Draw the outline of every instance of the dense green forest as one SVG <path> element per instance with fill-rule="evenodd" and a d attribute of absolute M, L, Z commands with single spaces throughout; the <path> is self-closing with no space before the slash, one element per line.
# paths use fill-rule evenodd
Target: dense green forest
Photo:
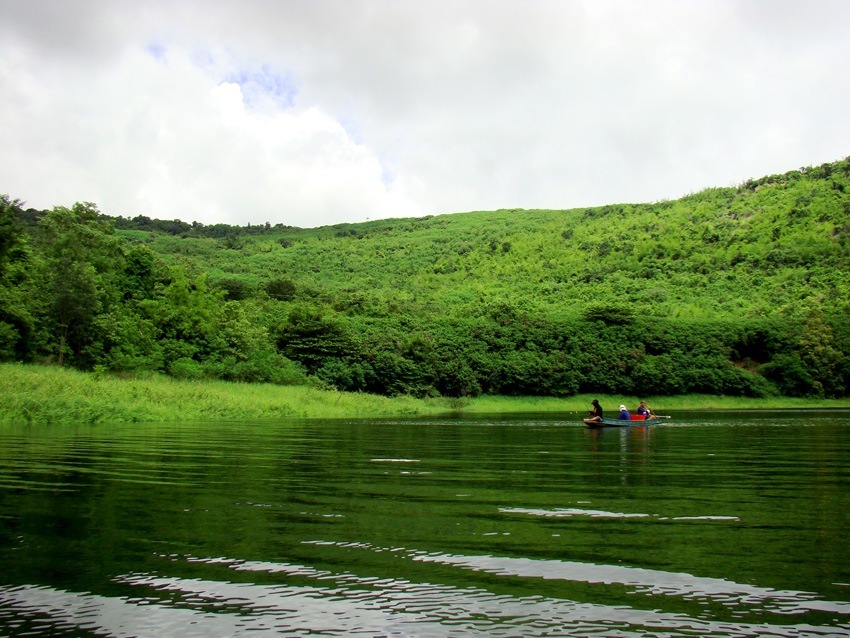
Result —
<path fill-rule="evenodd" d="M 301 384 L 391 395 L 474 396 L 482 393 L 563 396 L 598 391 L 642 396 L 693 392 L 745 396 L 847 397 L 850 378 L 850 158 L 745 182 L 738 187 L 712 188 L 672 201 L 564 210 L 502 210 L 367 222 L 303 229 L 274 224 L 241 227 L 105 215 L 91 202 L 39 212 L 6 195 L 0 203 L 0 360 L 67 365 L 83 370 L 129 374 L 163 373 L 181 378 Z"/>

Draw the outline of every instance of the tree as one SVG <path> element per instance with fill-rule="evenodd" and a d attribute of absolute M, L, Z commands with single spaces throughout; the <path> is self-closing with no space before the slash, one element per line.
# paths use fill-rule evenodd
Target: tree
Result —
<path fill-rule="evenodd" d="M 19 200 L 11 200 L 8 195 L 0 195 L 0 282 L 2 282 L 6 269 L 10 262 L 20 257 L 21 246 L 24 242 L 23 229 L 19 221 L 22 204 Z"/>
<path fill-rule="evenodd" d="M 101 220 L 97 207 L 90 203 L 77 203 L 72 208 L 56 207 L 39 222 L 37 237 L 37 270 L 43 296 L 41 308 L 46 329 L 51 336 L 49 350 L 61 366 L 68 356 L 80 359 L 74 362 L 81 367 L 91 366 L 91 362 L 82 357 L 87 345 L 93 341 L 94 318 L 118 300 L 119 295 L 114 279 L 123 260 L 123 254 L 112 227 Z"/>
<path fill-rule="evenodd" d="M 24 303 L 25 298 L 22 291 L 26 270 L 23 265 L 27 258 L 26 239 L 23 226 L 20 221 L 22 203 L 17 200 L 12 200 L 6 195 L 1 195 L 0 200 L 0 360 L 23 358 L 26 352 L 28 337 L 32 330 L 32 322 Z"/>
<path fill-rule="evenodd" d="M 355 350 L 352 340 L 342 324 L 334 318 L 326 315 L 316 306 L 300 305 L 293 308 L 287 319 L 274 330 L 276 345 L 282 354 L 304 365 L 310 373 L 315 373 L 326 359 L 343 357 Z"/>

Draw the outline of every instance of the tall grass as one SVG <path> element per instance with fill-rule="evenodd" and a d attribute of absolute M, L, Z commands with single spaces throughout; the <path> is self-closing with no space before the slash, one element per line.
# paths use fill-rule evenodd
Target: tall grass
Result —
<path fill-rule="evenodd" d="M 235 420 L 276 419 L 284 417 L 370 417 L 437 414 L 451 410 L 451 400 L 421 400 L 410 397 L 390 398 L 372 395 L 331 391 L 302 386 L 282 386 L 259 384 L 241 384 L 212 381 L 182 381 L 163 376 L 129 379 L 82 373 L 71 369 L 13 364 L 0 364 L 0 423 L 87 423 L 198 420 Z"/>
<path fill-rule="evenodd" d="M 565 398 L 484 396 L 472 399 L 420 399 L 404 396 L 392 398 L 373 395 L 332 391 L 303 386 L 281 386 L 258 384 L 240 384 L 212 381 L 184 381 L 162 376 L 128 379 L 84 373 L 65 368 L 0 363 L 0 424 L 28 423 L 32 424 L 93 423 L 196 420 L 251 420 L 308 417 L 322 418 L 420 416 L 454 413 L 505 413 L 564 412 L 582 415 L 589 409 L 591 394 Z M 825 408 L 850 407 L 850 399 L 823 401 L 784 398 L 754 399 L 690 395 L 680 397 L 648 398 L 649 405 L 660 413 L 679 410 Z M 621 402 L 634 409 L 638 406 L 635 397 L 595 396 L 612 413 Z"/>

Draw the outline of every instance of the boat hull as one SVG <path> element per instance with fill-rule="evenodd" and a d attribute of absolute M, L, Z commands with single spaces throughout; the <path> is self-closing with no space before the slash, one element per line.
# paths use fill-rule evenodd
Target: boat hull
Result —
<path fill-rule="evenodd" d="M 606 418 L 604 418 L 600 421 L 593 421 L 589 419 L 584 419 L 584 423 L 590 428 L 621 427 L 619 428 L 637 427 L 657 424 L 661 421 L 657 418 L 653 418 L 642 420 L 625 420 Z"/>

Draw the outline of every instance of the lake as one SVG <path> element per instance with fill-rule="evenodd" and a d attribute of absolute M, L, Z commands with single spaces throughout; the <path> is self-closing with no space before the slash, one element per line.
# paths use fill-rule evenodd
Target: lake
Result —
<path fill-rule="evenodd" d="M 780 636 L 850 636 L 850 411 L 680 413 L 658 426 L 588 430 L 576 414 L 380 420 L 297 420 L 267 423 L 183 423 L 64 427 L 0 427 L 0 636 L 107 636 L 172 637 L 262 635 L 309 636 Z"/>

